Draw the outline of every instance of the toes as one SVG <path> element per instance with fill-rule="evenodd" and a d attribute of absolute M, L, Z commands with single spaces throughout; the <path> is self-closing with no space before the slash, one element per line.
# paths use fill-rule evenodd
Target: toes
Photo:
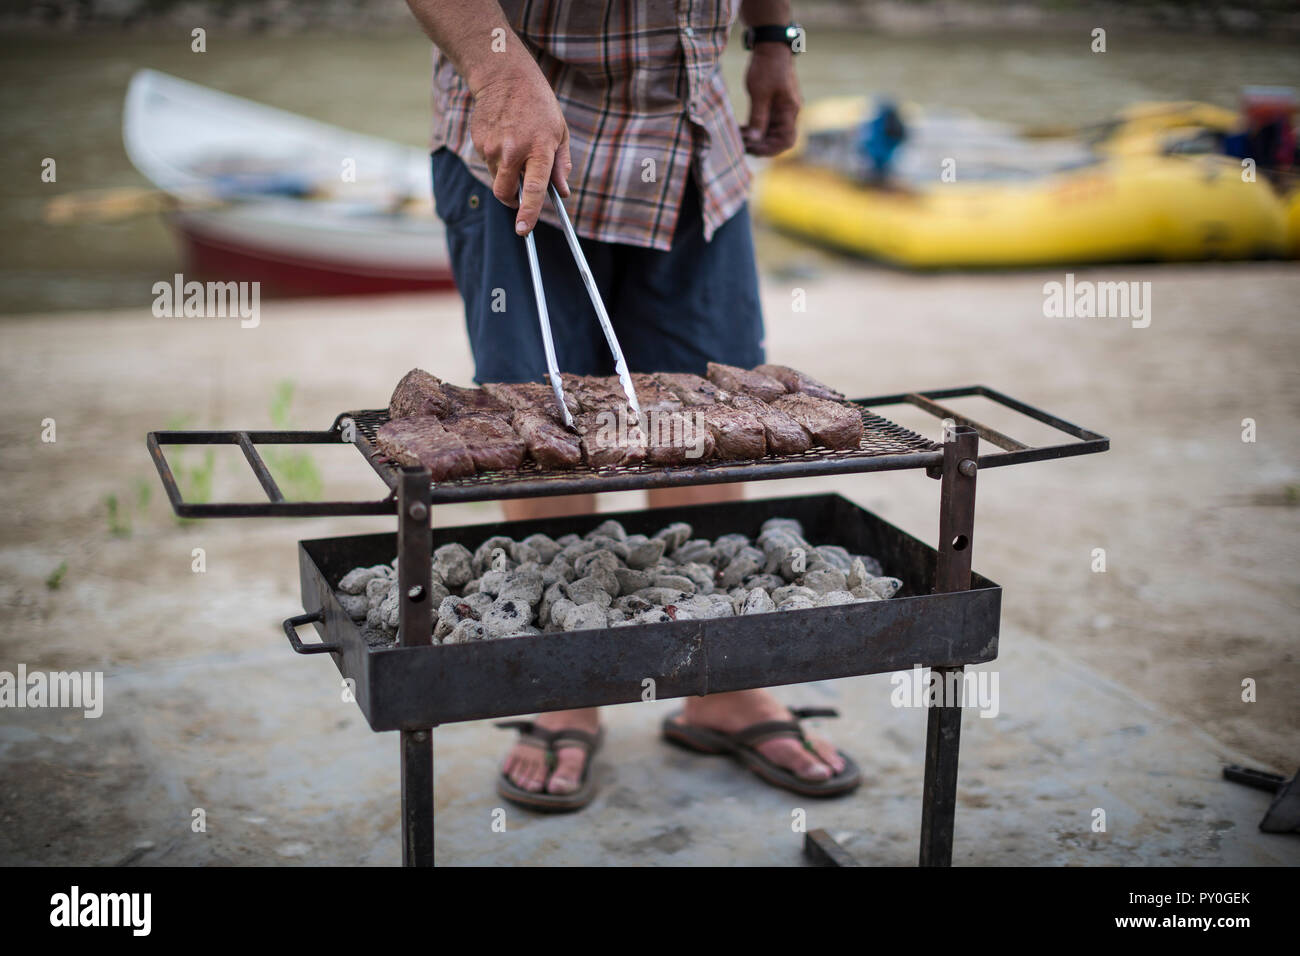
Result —
<path fill-rule="evenodd" d="M 556 764 L 547 786 L 547 792 L 562 795 L 573 793 L 580 787 L 586 756 L 585 750 L 580 747 L 563 747 L 558 750 Z"/>
<path fill-rule="evenodd" d="M 833 770 L 835 774 L 842 773 L 846 766 L 846 762 L 835 746 L 829 740 L 813 735 L 808 735 L 811 744 L 818 757 Z"/>
<path fill-rule="evenodd" d="M 509 779 L 517 786 L 526 791 L 533 792 L 540 790 L 545 778 L 545 766 L 541 752 L 536 747 L 518 746 L 507 757 L 504 769 Z"/>
<path fill-rule="evenodd" d="M 782 738 L 759 744 L 758 751 L 778 765 L 789 770 L 801 779 L 813 782 L 828 780 L 833 774 L 831 768 L 806 749 L 799 740 L 791 738 Z"/>

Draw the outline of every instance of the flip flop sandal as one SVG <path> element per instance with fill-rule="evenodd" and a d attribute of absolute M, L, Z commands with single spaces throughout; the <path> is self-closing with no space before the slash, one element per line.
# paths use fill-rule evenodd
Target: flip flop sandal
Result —
<path fill-rule="evenodd" d="M 770 740 L 787 737 L 799 739 L 806 749 L 813 750 L 798 721 L 815 717 L 839 717 L 838 711 L 831 708 L 792 708 L 791 712 L 793 719 L 759 722 L 733 734 L 680 723 L 680 710 L 666 717 L 662 725 L 662 735 L 668 742 L 697 753 L 732 756 L 770 785 L 808 796 L 828 797 L 849 793 L 861 784 L 860 770 L 852 759 L 842 751 L 837 751 L 845 763 L 844 770 L 821 782 L 804 780 L 789 770 L 776 764 L 756 749 L 761 744 Z"/>
<path fill-rule="evenodd" d="M 495 723 L 496 728 L 519 730 L 519 742 L 545 750 L 548 769 L 547 783 L 556 765 L 557 751 L 560 747 L 580 746 L 585 752 L 583 771 L 578 789 L 568 794 L 549 794 L 544 790 L 536 792 L 525 790 L 516 785 L 503 771 L 498 775 L 497 790 L 500 795 L 513 803 L 539 812 L 569 812 L 581 809 L 591 802 L 597 789 L 591 776 L 592 759 L 604 740 L 604 727 L 594 734 L 578 729 L 545 730 L 530 720 L 512 720 Z"/>

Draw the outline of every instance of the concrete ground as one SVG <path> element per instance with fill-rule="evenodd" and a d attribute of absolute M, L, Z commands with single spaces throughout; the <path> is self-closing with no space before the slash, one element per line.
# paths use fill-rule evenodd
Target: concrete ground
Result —
<path fill-rule="evenodd" d="M 1140 330 L 1119 319 L 1044 319 L 1044 273 L 932 277 L 822 266 L 812 257 L 809 270 L 765 281 L 769 354 L 861 395 L 982 381 L 1113 437 L 1109 454 L 981 473 L 974 566 L 1005 588 L 999 679 L 999 716 L 965 714 L 955 858 L 958 864 L 1300 864 L 1300 840 L 1257 832 L 1268 797 L 1220 780 L 1225 761 L 1294 774 L 1300 749 L 1296 630 L 1297 271 L 1292 265 L 1131 267 L 1078 271 L 1077 279 L 1153 281 L 1153 324 Z M 187 417 L 189 427 L 269 427 L 275 382 L 294 381 L 293 424 L 323 428 L 344 408 L 382 406 L 393 381 L 416 362 L 458 382 L 470 377 L 455 299 L 418 298 L 266 304 L 257 330 L 230 320 L 163 320 L 138 312 L 9 318 L 0 323 L 0 372 L 8 414 L 0 422 L 0 481 L 11 505 L 0 518 L 0 670 L 104 670 L 107 702 L 98 721 L 60 710 L 0 710 L 0 862 L 115 864 L 392 864 L 398 862 L 397 737 L 370 733 L 327 658 L 297 658 L 285 644 L 277 622 L 299 611 L 294 543 L 298 538 L 391 529 L 382 518 L 177 523 L 168 512 L 144 448 L 144 432 Z M 598 801 L 581 816 L 543 819 L 506 806 L 503 833 L 494 828 L 493 770 L 508 738 L 481 722 L 436 731 L 439 863 L 799 864 L 798 818 L 842 836 L 863 862 L 910 866 L 917 852 L 925 711 L 891 707 L 888 675 L 783 689 L 790 703 L 833 703 L 845 715 L 824 728 L 860 760 L 867 784 L 851 797 L 817 804 L 762 787 L 730 763 L 667 749 L 654 734 L 671 701 L 611 708 Z M 934 538 L 938 487 L 915 472 L 751 486 L 751 496 L 837 489 L 926 540 Z M 381 496 L 377 480 L 348 448 L 313 454 L 328 497 Z M 236 450 L 213 470 L 213 497 L 258 495 Z M 440 524 L 495 520 L 495 505 L 437 508 Z M 1031 442 L 1044 433 L 1009 417 L 991 422 Z M 40 441 L 43 419 L 57 420 L 57 442 Z M 1256 421 L 1257 441 L 1241 442 L 1242 419 Z M 795 289 L 805 290 L 808 313 L 791 313 Z M 603 508 L 635 507 L 636 496 L 616 495 Z M 204 548 L 206 572 L 192 572 L 193 548 Z M 1242 701 L 1242 680 L 1255 683 L 1256 702 Z M 1095 548 L 1106 549 L 1106 572 L 1095 572 Z M 933 420 L 898 416 L 936 435 Z"/>

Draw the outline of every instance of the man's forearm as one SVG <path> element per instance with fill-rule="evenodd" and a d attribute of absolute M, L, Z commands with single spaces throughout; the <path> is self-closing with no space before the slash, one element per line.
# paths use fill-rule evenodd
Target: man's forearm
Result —
<path fill-rule="evenodd" d="M 785 25 L 792 21 L 790 0 L 742 0 L 740 11 L 740 18 L 746 26 L 777 25 Z"/>
<path fill-rule="evenodd" d="M 510 27 L 497 0 L 461 0 L 453 5 L 443 0 L 406 0 L 416 19 L 433 42 L 450 60 L 475 96 L 493 76 L 499 76 L 503 70 L 531 65 L 535 68 L 535 61 Z"/>

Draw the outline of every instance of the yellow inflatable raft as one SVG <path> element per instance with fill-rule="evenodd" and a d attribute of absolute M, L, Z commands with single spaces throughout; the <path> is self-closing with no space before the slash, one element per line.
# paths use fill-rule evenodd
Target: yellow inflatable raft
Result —
<path fill-rule="evenodd" d="M 775 161 L 760 175 L 755 192 L 756 213 L 777 227 L 821 243 L 899 265 L 921 268 L 1018 266 L 1085 262 L 1275 258 L 1300 255 L 1300 190 L 1283 197 L 1264 176 L 1244 177 L 1240 161 L 1215 154 L 1166 154 L 1160 150 L 1171 134 L 1231 122 L 1232 113 L 1202 103 L 1136 106 L 1127 117 L 1094 130 L 1087 147 L 1095 160 L 1082 166 L 1020 179 L 961 181 L 962 144 L 953 144 L 957 181 L 942 182 L 937 168 L 929 185 L 912 182 L 890 190 L 866 186 L 830 168 L 803 160 L 804 139 L 790 158 Z M 813 104 L 805 121 L 809 131 L 848 128 L 870 107 L 860 98 Z"/>

